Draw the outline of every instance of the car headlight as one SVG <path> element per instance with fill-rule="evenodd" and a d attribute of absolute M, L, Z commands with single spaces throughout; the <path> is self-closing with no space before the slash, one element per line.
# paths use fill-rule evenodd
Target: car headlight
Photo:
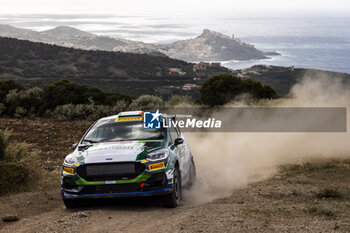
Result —
<path fill-rule="evenodd" d="M 151 161 L 161 160 L 165 159 L 169 156 L 169 152 L 168 149 L 163 149 L 161 150 L 157 150 L 159 151 L 152 152 L 146 155 L 146 159 L 150 160 Z"/>
<path fill-rule="evenodd" d="M 65 160 L 64 159 L 64 164 L 71 165 L 72 165 L 78 162 L 77 158 L 74 156 L 67 156 Z"/>
<path fill-rule="evenodd" d="M 70 167 L 65 167 L 64 165 L 63 169 L 64 173 L 73 175 L 75 172 L 74 168 Z"/>

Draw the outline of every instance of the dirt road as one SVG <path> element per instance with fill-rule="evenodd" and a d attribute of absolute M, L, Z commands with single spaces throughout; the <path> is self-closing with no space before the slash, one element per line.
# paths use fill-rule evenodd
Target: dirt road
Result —
<path fill-rule="evenodd" d="M 198 205 L 193 201 L 193 197 L 184 199 L 180 207 L 176 209 L 167 209 L 162 207 L 156 198 L 104 200 L 86 202 L 85 207 L 72 211 L 65 208 L 61 200 L 58 182 L 56 188 L 43 192 L 20 193 L 0 198 L 0 217 L 8 215 L 16 215 L 20 221 L 12 222 L 5 222 L 0 220 L 0 232 L 150 232 L 301 232 L 350 232 L 350 160 L 329 160 L 302 165 L 290 165 L 283 168 L 271 178 L 234 190 L 232 194 L 224 198 L 207 203 Z M 55 170 L 69 149 L 70 144 L 77 140 L 90 122 L 62 122 L 58 124 L 51 120 L 27 119 L 22 120 L 10 119 L 0 119 L 0 127 L 13 129 L 11 140 L 24 141 L 30 144 L 31 148 L 39 150 L 41 155 L 45 159 L 46 169 Z"/>
<path fill-rule="evenodd" d="M 21 219 L 17 222 L 9 223 L 0 222 L 0 232 L 157 232 L 299 232 L 350 232 L 350 161 L 334 161 L 312 164 L 297 167 L 291 166 L 287 167 L 270 179 L 253 184 L 236 191 L 229 197 L 216 200 L 210 203 L 199 205 L 194 205 L 185 199 L 180 207 L 176 209 L 164 209 L 155 198 L 107 200 L 87 202 L 84 208 L 73 211 L 65 209 L 57 190 L 47 193 L 23 193 L 8 197 L 1 198 L 0 216 L 7 214 L 15 214 Z M 339 197 L 324 196 L 318 197 L 325 187 L 339 192 Z"/>

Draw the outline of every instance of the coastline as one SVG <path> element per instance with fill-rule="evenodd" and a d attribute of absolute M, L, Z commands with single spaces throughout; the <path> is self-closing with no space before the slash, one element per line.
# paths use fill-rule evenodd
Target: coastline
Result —
<path fill-rule="evenodd" d="M 289 56 L 285 54 L 280 51 L 275 51 L 280 54 L 278 55 L 270 55 L 265 59 L 261 59 L 243 60 L 245 61 L 237 60 L 232 60 L 222 61 L 220 62 L 222 66 L 234 70 L 247 68 L 251 67 L 255 65 L 274 65 L 272 64 L 266 64 L 269 63 L 274 62 L 283 57 Z M 218 62 L 216 61 L 207 61 L 210 62 Z"/>

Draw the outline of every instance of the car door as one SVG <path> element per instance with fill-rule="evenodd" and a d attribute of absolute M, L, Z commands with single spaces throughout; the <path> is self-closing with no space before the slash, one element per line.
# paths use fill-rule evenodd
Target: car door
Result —
<path fill-rule="evenodd" d="M 188 175 L 189 177 L 191 162 L 191 151 L 188 145 L 188 143 L 186 139 L 182 133 L 181 132 L 179 127 L 177 126 L 176 125 L 175 129 L 177 133 L 177 137 L 183 139 L 183 143 L 179 145 L 178 146 L 178 147 L 180 151 L 179 153 L 180 153 L 183 159 L 184 167 L 183 166 L 183 171 L 185 179 L 189 178 Z"/>
<path fill-rule="evenodd" d="M 171 140 L 170 145 L 171 143 L 170 149 L 177 155 L 179 163 L 179 167 L 183 178 L 184 175 L 183 172 L 185 168 L 185 163 L 186 163 L 185 159 L 185 155 L 183 151 L 183 148 L 181 144 L 175 146 L 175 141 L 179 136 L 176 130 L 173 126 L 173 124 L 171 124 L 171 126 L 169 128 L 169 135 Z M 172 121 L 172 119 L 169 119 L 169 121 Z"/>

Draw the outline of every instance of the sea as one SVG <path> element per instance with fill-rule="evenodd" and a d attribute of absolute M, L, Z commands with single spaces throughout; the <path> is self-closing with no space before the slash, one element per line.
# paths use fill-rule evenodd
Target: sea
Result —
<path fill-rule="evenodd" d="M 260 64 L 270 65 L 320 69 L 346 73 L 350 73 L 350 18 L 338 17 L 305 17 L 297 18 L 273 17 L 255 18 L 215 17 L 207 18 L 191 16 L 178 18 L 174 17 L 160 17 L 144 15 L 82 14 L 20 14 L 10 15 L 0 15 L 0 24 L 8 24 L 13 26 L 41 31 L 53 28 L 57 26 L 70 26 L 100 35 L 130 39 L 154 43 L 169 43 L 173 41 L 197 37 L 205 28 L 239 38 L 244 42 L 252 44 L 258 49 L 268 52 L 273 51 L 278 52 L 281 56 L 271 56 L 267 59 L 261 60 L 237 61 L 233 60 L 227 61 L 222 61 L 222 65 L 234 69 L 240 69 Z"/>

